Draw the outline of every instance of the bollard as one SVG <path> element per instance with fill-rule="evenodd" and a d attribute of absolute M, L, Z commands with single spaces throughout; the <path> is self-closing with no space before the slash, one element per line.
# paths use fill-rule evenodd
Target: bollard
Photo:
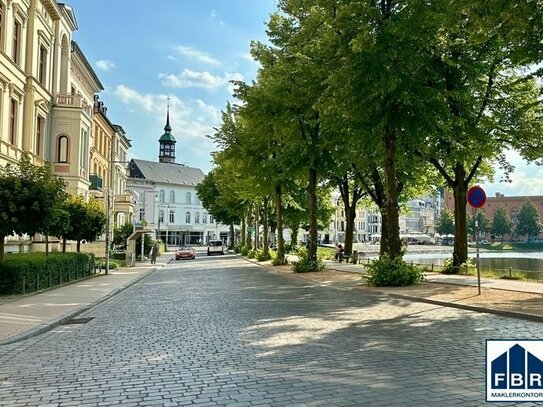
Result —
<path fill-rule="evenodd" d="M 509 277 L 512 278 L 512 267 L 509 267 Z"/>
<path fill-rule="evenodd" d="M 39 272 L 36 272 L 36 291 L 39 291 L 40 289 L 39 281 L 40 277 L 39 276 Z"/>
<path fill-rule="evenodd" d="M 358 256 L 358 251 L 354 250 L 352 255 L 353 259 L 352 257 L 352 262 L 353 264 L 357 264 Z"/>
<path fill-rule="evenodd" d="M 435 271 L 434 270 L 434 265 L 432 262 L 431 267 L 431 272 Z"/>
<path fill-rule="evenodd" d="M 48 274 L 48 288 L 51 287 L 51 272 L 49 269 Z"/>
<path fill-rule="evenodd" d="M 24 296 L 25 292 L 26 278 L 24 274 L 22 277 L 22 293 Z"/>

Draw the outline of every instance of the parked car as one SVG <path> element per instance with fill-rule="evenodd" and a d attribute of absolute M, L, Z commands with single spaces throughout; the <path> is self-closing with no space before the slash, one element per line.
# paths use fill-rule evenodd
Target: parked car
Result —
<path fill-rule="evenodd" d="M 188 259 L 195 259 L 196 257 L 196 253 L 194 248 L 189 246 L 184 246 L 176 249 L 175 256 L 175 260 Z"/>
<path fill-rule="evenodd" d="M 219 254 L 224 255 L 224 244 L 222 240 L 211 240 L 208 242 L 207 251 L 207 255 L 209 256 L 212 254 Z"/>

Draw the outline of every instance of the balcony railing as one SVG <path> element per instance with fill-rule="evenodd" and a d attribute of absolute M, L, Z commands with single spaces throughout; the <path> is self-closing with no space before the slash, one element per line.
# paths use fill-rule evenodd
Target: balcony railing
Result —
<path fill-rule="evenodd" d="M 67 94 L 66 95 L 58 94 L 56 97 L 56 105 L 59 106 L 72 107 L 77 108 L 81 108 L 86 115 L 91 116 L 91 106 L 83 97 L 79 95 Z"/>
<path fill-rule="evenodd" d="M 90 184 L 91 182 L 90 189 L 91 190 L 93 190 L 102 191 L 103 185 L 103 181 L 102 177 L 96 174 L 90 174 L 89 178 Z"/>

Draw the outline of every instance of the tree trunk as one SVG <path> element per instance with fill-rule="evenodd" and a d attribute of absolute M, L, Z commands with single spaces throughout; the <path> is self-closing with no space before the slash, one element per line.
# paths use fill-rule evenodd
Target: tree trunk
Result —
<path fill-rule="evenodd" d="M 291 246 L 293 249 L 298 246 L 298 240 L 299 224 L 292 224 L 294 225 L 290 225 L 291 231 Z"/>
<path fill-rule="evenodd" d="M 45 252 L 47 257 L 49 254 L 49 235 L 45 235 L 45 240 L 46 248 Z"/>
<path fill-rule="evenodd" d="M 263 245 L 264 255 L 265 255 L 267 259 L 269 255 L 269 243 L 268 234 L 269 230 L 268 217 L 268 197 L 264 198 L 263 213 Z"/>
<path fill-rule="evenodd" d="M 79 254 L 80 253 L 81 241 L 82 240 L 77 240 L 77 243 L 76 250 Z"/>
<path fill-rule="evenodd" d="M 5 242 L 5 235 L 1 235 L 0 233 L 0 261 L 2 261 L 4 260 Z"/>
<path fill-rule="evenodd" d="M 285 261 L 284 239 L 283 234 L 283 219 L 282 196 L 282 190 L 280 185 L 277 185 L 275 189 L 275 200 L 277 223 L 277 252 L 278 262 L 282 265 Z"/>
<path fill-rule="evenodd" d="M 259 225 L 260 217 L 260 210 L 257 204 L 255 208 L 254 225 L 254 249 L 257 250 L 259 249 L 259 229 L 260 223 Z"/>
<path fill-rule="evenodd" d="M 246 238 L 246 217 L 245 212 L 242 217 L 242 221 L 241 238 L 241 242 L 242 246 L 246 246 L 247 241 Z"/>
<path fill-rule="evenodd" d="M 386 151 L 385 156 L 385 167 L 386 197 L 385 202 L 388 225 L 387 243 L 388 245 L 388 253 L 391 259 L 394 259 L 402 256 L 402 250 L 399 229 L 399 215 L 397 174 L 395 165 L 396 161 L 396 149 L 397 138 L 394 129 L 386 129 L 384 141 Z"/>
<path fill-rule="evenodd" d="M 350 207 L 345 209 L 346 221 L 346 227 L 345 244 L 344 248 L 345 254 L 352 255 L 353 237 L 355 225 L 356 209 L 356 204 L 348 206 Z"/>
<path fill-rule="evenodd" d="M 234 224 L 232 221 L 230 224 L 230 249 L 233 249 L 235 245 L 235 235 Z"/>
<path fill-rule="evenodd" d="M 466 218 L 467 206 L 467 194 L 468 184 L 466 181 L 466 174 L 463 165 L 457 163 L 455 170 L 456 181 L 453 190 L 455 205 L 454 211 L 455 223 L 455 237 L 453 253 L 453 272 L 460 272 L 460 266 L 466 262 L 468 258 L 467 229 L 467 222 Z"/>
<path fill-rule="evenodd" d="M 388 218 L 385 206 L 383 206 L 379 208 L 381 215 L 381 229 L 380 252 L 380 257 L 381 257 L 387 253 L 388 253 Z"/>
<path fill-rule="evenodd" d="M 311 158 L 309 168 L 309 180 L 307 190 L 308 198 L 309 220 L 309 240 L 308 260 L 317 262 L 317 238 L 318 234 L 317 211 L 317 172 L 315 158 Z"/>
<path fill-rule="evenodd" d="M 66 251 L 67 241 L 65 237 L 63 237 L 62 240 L 62 252 L 65 253 L 66 253 Z"/>

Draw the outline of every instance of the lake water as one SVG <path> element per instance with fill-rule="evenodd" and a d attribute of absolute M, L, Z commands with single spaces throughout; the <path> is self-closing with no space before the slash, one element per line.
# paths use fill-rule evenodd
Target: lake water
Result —
<path fill-rule="evenodd" d="M 543 252 L 482 252 L 480 254 L 480 266 L 481 270 L 509 270 L 509 266 L 514 271 L 543 272 Z M 412 262 L 418 264 L 430 264 L 443 265 L 445 260 L 452 258 L 452 253 L 414 253 L 404 255 L 405 262 Z M 470 259 L 476 259 L 476 253 L 470 251 L 469 256 Z"/>

